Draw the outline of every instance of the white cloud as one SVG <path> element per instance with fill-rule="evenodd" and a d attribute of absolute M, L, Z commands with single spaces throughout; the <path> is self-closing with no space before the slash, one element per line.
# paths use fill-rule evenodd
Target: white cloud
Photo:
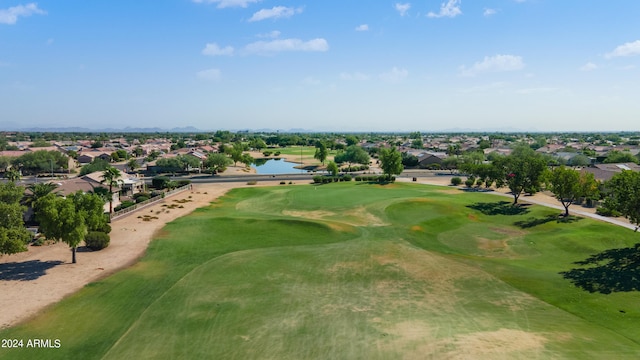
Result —
<path fill-rule="evenodd" d="M 580 66 L 580 71 L 592 71 L 597 69 L 598 67 L 597 65 L 591 62 L 589 62 L 587 63 L 581 67 Z"/>
<path fill-rule="evenodd" d="M 367 31 L 369 30 L 369 26 L 366 24 L 362 24 L 358 26 L 354 29 L 357 31 Z"/>
<path fill-rule="evenodd" d="M 252 22 L 259 21 L 271 18 L 275 19 L 284 18 L 288 18 L 292 16 L 303 12 L 303 8 L 296 8 L 280 6 L 276 6 L 270 9 L 262 9 L 253 14 L 253 16 L 247 21 Z"/>
<path fill-rule="evenodd" d="M 605 58 L 609 59 L 616 57 L 624 57 L 629 56 L 640 55 L 640 39 L 635 41 L 626 43 L 615 48 L 612 52 L 605 54 Z"/>
<path fill-rule="evenodd" d="M 218 3 L 217 7 L 219 8 L 238 7 L 246 8 L 249 4 L 258 2 L 261 0 L 191 0 L 195 3 Z"/>
<path fill-rule="evenodd" d="M 405 16 L 410 8 L 411 8 L 411 4 L 409 3 L 395 3 L 394 8 L 399 12 L 401 16 Z"/>
<path fill-rule="evenodd" d="M 379 78 L 385 81 L 392 82 L 398 82 L 404 79 L 408 76 L 408 71 L 405 69 L 400 69 L 396 67 L 393 67 L 390 71 L 379 75 Z"/>
<path fill-rule="evenodd" d="M 215 43 L 208 43 L 202 51 L 203 55 L 214 56 L 229 56 L 233 55 L 234 51 L 234 47 L 228 46 L 221 48 Z"/>
<path fill-rule="evenodd" d="M 483 16 L 488 17 L 496 14 L 497 12 L 497 10 L 489 8 L 485 8 L 483 12 Z"/>
<path fill-rule="evenodd" d="M 448 17 L 452 18 L 462 14 L 462 12 L 460 9 L 460 4 L 461 0 L 448 0 L 448 3 L 442 3 L 439 13 L 429 12 L 427 15 L 428 17 L 433 18 Z"/>
<path fill-rule="evenodd" d="M 16 23 L 19 17 L 26 17 L 30 16 L 34 14 L 46 14 L 46 12 L 38 7 L 36 3 L 30 3 L 26 5 L 20 5 L 6 9 L 0 9 L 0 24 L 7 24 L 11 25 Z"/>
<path fill-rule="evenodd" d="M 349 73 L 343 72 L 344 73 L 340 73 L 340 79 L 345 80 L 365 81 L 370 79 L 370 76 L 366 74 L 358 72 L 353 73 Z"/>
<path fill-rule="evenodd" d="M 523 62 L 522 57 L 511 55 L 496 55 L 491 57 L 485 57 L 483 61 L 475 63 L 472 67 L 468 68 L 464 66 L 460 66 L 460 76 L 474 76 L 480 73 L 491 72 L 501 72 L 521 70 L 525 65 Z"/>
<path fill-rule="evenodd" d="M 218 69 L 213 68 L 215 69 L 209 69 L 201 71 L 200 71 L 195 75 L 200 79 L 210 81 L 216 81 L 220 80 L 221 76 L 221 71 Z"/>
<path fill-rule="evenodd" d="M 307 41 L 303 41 L 299 39 L 281 39 L 269 41 L 259 41 L 246 45 L 245 50 L 250 53 L 267 54 L 286 51 L 322 52 L 327 51 L 329 46 L 326 40 L 321 38 L 318 38 Z"/>

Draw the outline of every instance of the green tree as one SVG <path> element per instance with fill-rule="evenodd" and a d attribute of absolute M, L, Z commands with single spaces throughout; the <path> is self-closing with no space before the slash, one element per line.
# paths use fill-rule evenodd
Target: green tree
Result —
<path fill-rule="evenodd" d="M 634 155 L 627 151 L 622 152 L 617 150 L 612 150 L 614 151 L 609 152 L 603 162 L 606 163 L 638 163 L 638 159 Z"/>
<path fill-rule="evenodd" d="M 87 227 L 87 231 L 97 231 L 107 233 L 111 230 L 108 224 L 109 218 L 107 214 L 105 214 L 104 209 L 105 200 L 98 194 L 94 193 L 84 193 L 79 191 L 69 196 L 73 201 L 76 211 L 81 213 Z"/>
<path fill-rule="evenodd" d="M 605 187 L 608 193 L 605 199 L 605 207 L 619 211 L 624 216 L 630 220 L 636 227 L 635 232 L 640 225 L 640 172 L 624 170 L 622 172 L 615 175 L 605 183 Z"/>
<path fill-rule="evenodd" d="M 63 198 L 50 194 L 38 200 L 37 204 L 38 212 L 36 216 L 40 225 L 39 229 L 48 239 L 65 242 L 72 249 L 72 263 L 76 263 L 76 251 L 78 246 L 87 232 L 87 227 L 82 212 L 77 210 L 72 197 Z"/>
<path fill-rule="evenodd" d="M 138 167 L 139 169 L 139 165 L 136 159 L 136 158 L 133 158 L 133 157 L 129 159 L 127 163 L 127 167 L 129 168 L 131 172 L 134 172 Z"/>
<path fill-rule="evenodd" d="M 231 158 L 234 164 L 234 166 L 236 166 L 238 162 L 242 160 L 242 155 L 244 151 L 244 145 L 239 142 L 235 142 L 232 147 L 226 147 L 225 149 L 225 153 L 229 155 Z"/>
<path fill-rule="evenodd" d="M 357 145 L 359 143 L 359 139 L 355 136 L 354 135 L 350 135 L 345 137 L 345 141 L 347 145 L 347 147 Z"/>
<path fill-rule="evenodd" d="M 101 183 L 106 184 L 108 187 L 110 196 L 109 201 L 109 213 L 113 213 L 113 187 L 116 187 L 123 182 L 121 178 L 121 172 L 117 169 L 113 167 L 109 167 L 102 172 L 102 178 Z"/>
<path fill-rule="evenodd" d="M 27 187 L 22 200 L 22 203 L 26 206 L 33 209 L 34 213 L 37 212 L 36 206 L 37 200 L 53 192 L 58 186 L 57 184 L 50 182 L 45 183 L 37 183 L 29 184 Z"/>
<path fill-rule="evenodd" d="M 586 156 L 582 154 L 579 154 L 569 159 L 568 164 L 568 165 L 576 167 L 582 167 L 590 165 L 591 163 L 590 159 Z"/>
<path fill-rule="evenodd" d="M 538 192 L 547 166 L 545 160 L 533 150 L 527 146 L 521 146 L 513 150 L 511 155 L 497 158 L 492 164 L 492 171 L 496 177 L 496 186 L 501 187 L 506 185 L 510 190 L 514 200 L 513 204 L 516 205 L 519 197 L 523 192 L 530 193 Z"/>
<path fill-rule="evenodd" d="M 553 193 L 557 200 L 561 203 L 565 210 L 564 216 L 567 217 L 569 214 L 569 208 L 579 197 L 583 196 L 582 192 L 583 188 L 580 184 L 580 175 L 576 170 L 565 168 L 564 166 L 560 166 L 551 171 L 548 175 L 547 182 L 547 188 Z"/>
<path fill-rule="evenodd" d="M 128 159 L 129 155 L 124 149 L 118 149 L 110 155 L 112 161 L 116 162 L 123 161 Z"/>
<path fill-rule="evenodd" d="M 11 161 L 9 157 L 7 156 L 0 156 L 0 172 L 5 172 L 8 168 L 11 163 Z"/>
<path fill-rule="evenodd" d="M 83 166 L 80 171 L 80 175 L 82 176 L 88 174 L 99 171 L 103 171 L 111 166 L 108 161 L 100 158 L 94 158 L 91 163 L 88 164 Z"/>
<path fill-rule="evenodd" d="M 339 168 L 338 170 L 338 166 L 334 161 L 330 161 L 327 165 L 327 171 L 333 175 L 334 176 L 336 176 L 338 174 Z"/>
<path fill-rule="evenodd" d="M 418 157 L 407 152 L 403 152 L 402 155 L 402 165 L 405 167 L 415 167 L 418 165 L 419 161 Z"/>
<path fill-rule="evenodd" d="M 247 153 L 243 153 L 239 161 L 244 164 L 245 164 L 246 167 L 248 167 L 254 162 L 254 158 Z"/>
<path fill-rule="evenodd" d="M 28 250 L 26 247 L 31 237 L 30 233 L 26 229 L 24 225 L 23 215 L 25 207 L 19 204 L 24 192 L 24 188 L 20 186 L 16 186 L 12 181 L 5 183 L 0 183 L 0 255 L 5 254 L 12 254 Z"/>
<path fill-rule="evenodd" d="M 460 159 L 457 157 L 453 156 L 449 156 L 444 159 L 443 160 L 441 164 L 443 168 L 449 170 L 452 174 L 454 169 L 457 169 L 460 163 Z"/>
<path fill-rule="evenodd" d="M 267 145 L 264 140 L 260 137 L 254 137 L 249 143 L 249 147 L 258 150 L 260 150 L 267 147 Z"/>
<path fill-rule="evenodd" d="M 55 151 L 37 150 L 39 151 L 28 152 L 13 160 L 13 165 L 22 169 L 23 174 L 29 174 L 50 173 L 53 171 L 62 169 L 64 170 L 68 169 L 68 157 L 60 152 L 53 150 Z"/>
<path fill-rule="evenodd" d="M 6 171 L 5 170 L 5 174 L 4 174 L 8 181 L 14 183 L 20 180 L 21 176 L 20 177 L 20 173 L 17 169 L 13 169 L 13 168 Z"/>
<path fill-rule="evenodd" d="M 316 149 L 315 151 L 314 158 L 321 162 L 324 166 L 325 161 L 327 158 L 329 152 L 324 142 L 320 141 L 317 141 L 315 145 Z"/>
<path fill-rule="evenodd" d="M 334 161 L 339 164 L 346 162 L 348 163 L 350 168 L 352 163 L 365 164 L 369 164 L 370 158 L 368 154 L 365 150 L 358 146 L 354 145 L 348 147 L 345 151 L 340 153 L 334 157 Z"/>
<path fill-rule="evenodd" d="M 221 173 L 225 171 L 229 165 L 233 163 L 231 159 L 227 155 L 219 153 L 209 153 L 206 158 L 204 162 L 204 167 L 210 169 L 214 173 Z"/>
<path fill-rule="evenodd" d="M 389 181 L 390 181 L 393 175 L 397 175 L 401 174 L 404 169 L 402 162 L 402 156 L 400 152 L 394 147 L 390 148 L 382 148 L 379 152 L 380 166 Z"/>

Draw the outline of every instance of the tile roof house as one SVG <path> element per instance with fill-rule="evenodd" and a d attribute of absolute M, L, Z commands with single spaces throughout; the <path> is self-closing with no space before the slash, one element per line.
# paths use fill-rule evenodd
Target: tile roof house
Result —
<path fill-rule="evenodd" d="M 580 171 L 584 172 L 588 172 L 594 174 L 595 179 L 601 181 L 606 181 L 611 179 L 614 175 L 623 171 L 640 171 L 640 165 L 633 163 L 617 163 L 615 164 L 598 164 L 592 167 L 584 168 Z"/>

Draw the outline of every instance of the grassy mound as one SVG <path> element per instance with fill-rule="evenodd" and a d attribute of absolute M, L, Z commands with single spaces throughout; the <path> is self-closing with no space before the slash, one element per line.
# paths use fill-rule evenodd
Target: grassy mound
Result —
<path fill-rule="evenodd" d="M 275 358 L 279 359 L 340 358 L 378 359 L 439 357 L 468 358 L 631 358 L 640 354 L 640 336 L 637 288 L 616 286 L 592 274 L 602 265 L 601 274 L 636 270 L 605 267 L 608 258 L 632 257 L 636 236 L 630 231 L 586 219 L 558 223 L 555 210 L 531 205 L 513 209 L 500 198 L 485 194 L 450 194 L 438 188 L 409 184 L 386 186 L 339 183 L 320 187 L 252 188 L 236 190 L 209 206 L 168 224 L 139 263 L 102 281 L 96 282 L 27 323 L 0 333 L 0 338 L 59 338 L 62 345 L 59 349 L 16 349 L 0 352 L 0 358 Z"/>

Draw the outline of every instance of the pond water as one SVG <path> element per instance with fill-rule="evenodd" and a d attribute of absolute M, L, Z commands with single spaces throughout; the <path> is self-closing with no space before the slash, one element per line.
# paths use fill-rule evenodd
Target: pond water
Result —
<path fill-rule="evenodd" d="M 256 168 L 256 174 L 292 174 L 304 172 L 299 169 L 293 167 L 299 164 L 288 162 L 282 159 L 257 159 L 256 163 L 252 166 Z"/>

